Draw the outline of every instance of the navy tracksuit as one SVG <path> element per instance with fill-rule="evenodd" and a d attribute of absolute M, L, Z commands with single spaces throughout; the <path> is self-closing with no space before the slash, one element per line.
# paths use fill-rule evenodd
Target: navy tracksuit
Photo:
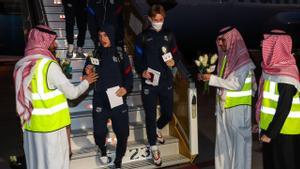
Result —
<path fill-rule="evenodd" d="M 154 86 L 146 84 L 144 79 L 142 83 L 142 98 L 145 112 L 146 120 L 146 125 L 148 141 L 151 146 L 156 144 L 156 127 L 161 129 L 170 122 L 172 118 L 173 110 L 173 77 L 171 69 L 167 66 L 162 57 L 163 53 L 162 49 L 163 45 L 167 50 L 167 52 L 171 52 L 175 61 L 175 64 L 177 64 L 179 60 L 179 52 L 178 52 L 174 35 L 168 31 L 164 29 L 159 32 L 157 32 L 149 28 L 138 35 L 135 48 L 136 53 L 135 62 L 135 67 L 138 73 L 142 74 L 143 71 L 147 70 L 148 67 L 160 72 L 159 86 Z M 156 113 L 157 103 L 158 99 L 160 103 L 160 110 L 161 114 L 159 119 L 156 122 Z"/>
<path fill-rule="evenodd" d="M 113 3 L 109 0 L 88 0 L 88 9 L 87 7 L 88 16 L 87 21 L 88 19 L 88 28 L 92 39 L 94 43 L 95 47 L 97 47 L 99 42 L 97 32 L 97 28 L 102 25 L 102 24 L 107 23 L 114 25 L 116 32 L 116 46 L 120 46 L 123 47 L 124 32 L 123 19 L 123 4 L 122 0 L 114 0 Z"/>
<path fill-rule="evenodd" d="M 75 18 L 78 30 L 78 37 L 77 46 L 79 47 L 83 47 L 86 33 L 87 25 L 87 15 L 86 10 L 87 0 L 62 0 L 63 7 L 64 7 L 65 18 L 66 24 L 65 22 L 66 35 L 68 44 L 73 44 L 74 40 L 74 32 Z"/>
<path fill-rule="evenodd" d="M 121 162 L 122 158 L 125 154 L 127 145 L 127 141 L 129 134 L 129 126 L 128 107 L 126 103 L 126 97 L 123 97 L 124 104 L 114 108 L 111 108 L 109 102 L 106 92 L 107 89 L 118 85 L 118 86 L 126 88 L 128 93 L 132 89 L 133 77 L 129 60 L 128 55 L 118 56 L 118 52 L 117 54 L 114 43 L 113 42 L 111 47 L 107 48 L 99 47 L 96 52 L 95 58 L 99 59 L 100 63 L 99 65 L 94 65 L 96 73 L 98 73 L 99 77 L 95 84 L 93 102 L 93 121 L 94 135 L 95 141 L 101 150 L 102 156 L 106 156 L 106 147 L 105 143 L 108 132 L 107 125 L 108 119 L 112 119 L 112 126 L 117 138 L 116 158 L 115 162 Z M 104 25 L 101 31 L 106 32 L 112 43 L 114 38 L 114 31 L 113 26 L 109 25 Z M 91 63 L 89 57 L 86 61 L 86 66 Z M 123 57 L 123 59 L 119 58 Z"/>

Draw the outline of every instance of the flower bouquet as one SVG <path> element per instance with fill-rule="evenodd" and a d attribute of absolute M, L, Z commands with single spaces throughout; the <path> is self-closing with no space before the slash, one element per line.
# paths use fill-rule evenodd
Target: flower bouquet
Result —
<path fill-rule="evenodd" d="M 199 60 L 195 60 L 195 64 L 197 65 L 198 70 L 200 74 L 210 74 L 214 72 L 216 68 L 216 62 L 218 58 L 218 55 L 216 54 L 211 55 L 205 54 L 202 56 L 201 54 L 198 59 Z M 204 84 L 204 88 L 203 93 L 209 93 L 209 81 L 205 81 Z"/>
<path fill-rule="evenodd" d="M 72 73 L 71 60 L 67 58 L 61 58 L 63 59 L 59 59 L 59 62 L 62 69 L 67 78 L 70 79 L 72 78 Z"/>

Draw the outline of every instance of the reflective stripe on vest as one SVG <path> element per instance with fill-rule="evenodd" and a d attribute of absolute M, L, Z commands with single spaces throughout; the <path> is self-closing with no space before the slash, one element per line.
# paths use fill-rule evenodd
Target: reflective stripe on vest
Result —
<path fill-rule="evenodd" d="M 253 76 L 251 72 L 249 72 L 248 76 L 245 80 L 245 82 L 241 90 L 239 91 L 230 90 L 226 91 L 226 97 L 225 104 L 225 108 L 230 108 L 241 105 L 251 105 L 252 101 L 252 76 Z"/>
<path fill-rule="evenodd" d="M 262 102 L 260 118 L 260 127 L 265 130 L 267 130 L 269 125 L 271 122 L 276 112 L 276 109 L 278 104 L 279 94 L 278 89 L 278 85 L 276 82 L 268 81 L 270 80 L 265 80 L 264 85 L 264 89 Z M 300 96 L 298 91 L 293 98 L 292 106 L 288 116 L 280 132 L 282 134 L 295 135 L 300 134 Z"/>
<path fill-rule="evenodd" d="M 52 62 L 56 63 L 55 61 L 47 59 L 41 59 L 37 61 L 35 68 L 34 66 L 34 71 L 31 83 L 32 97 L 32 101 L 33 109 L 30 121 L 25 124 L 25 129 L 30 131 L 39 132 L 49 132 L 57 130 L 66 126 L 70 124 L 70 115 L 66 97 L 57 89 L 49 89 L 47 82 L 47 74 L 49 66 Z"/>

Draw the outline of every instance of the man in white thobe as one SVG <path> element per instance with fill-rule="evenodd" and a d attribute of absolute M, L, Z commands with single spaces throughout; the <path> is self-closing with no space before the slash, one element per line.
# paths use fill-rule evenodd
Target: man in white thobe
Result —
<path fill-rule="evenodd" d="M 216 111 L 217 121 L 215 153 L 215 169 L 251 169 L 251 152 L 252 144 L 251 121 L 251 114 L 252 96 L 256 89 L 254 73 L 255 66 L 249 56 L 247 49 L 240 33 L 234 27 L 226 27 L 219 32 L 219 36 L 217 38 L 217 43 L 219 55 L 218 70 L 218 75 L 204 74 L 200 75 L 199 78 L 204 81 L 209 81 L 209 85 L 217 87 Z"/>

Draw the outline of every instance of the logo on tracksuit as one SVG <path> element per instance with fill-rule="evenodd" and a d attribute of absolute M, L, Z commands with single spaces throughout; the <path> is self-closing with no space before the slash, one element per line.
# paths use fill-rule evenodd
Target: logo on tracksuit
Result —
<path fill-rule="evenodd" d="M 149 89 L 144 89 L 144 94 L 147 95 L 150 93 Z"/>

